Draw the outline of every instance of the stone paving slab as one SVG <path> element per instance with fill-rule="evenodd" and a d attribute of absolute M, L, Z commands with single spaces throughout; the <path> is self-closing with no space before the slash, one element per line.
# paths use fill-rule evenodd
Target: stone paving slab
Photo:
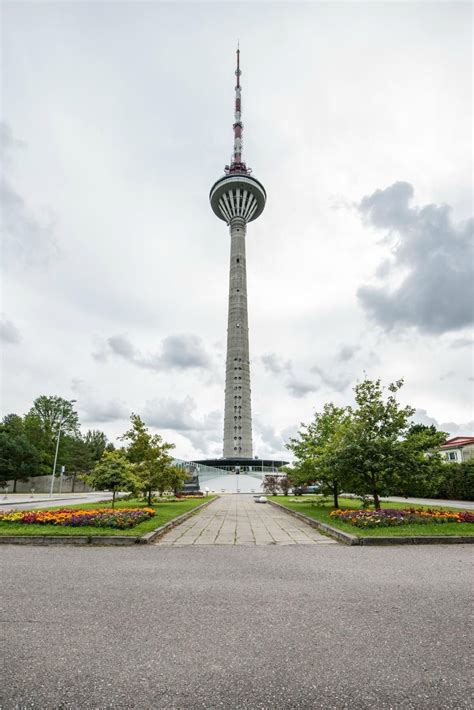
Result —
<path fill-rule="evenodd" d="M 284 511 L 267 504 L 257 504 L 252 496 L 236 494 L 222 497 L 203 510 L 174 528 L 168 533 L 159 538 L 155 544 L 163 546 L 214 545 L 236 545 L 247 546 L 276 545 L 280 546 L 295 545 L 334 544 L 336 541 L 323 535 L 303 521 L 297 520 Z"/>

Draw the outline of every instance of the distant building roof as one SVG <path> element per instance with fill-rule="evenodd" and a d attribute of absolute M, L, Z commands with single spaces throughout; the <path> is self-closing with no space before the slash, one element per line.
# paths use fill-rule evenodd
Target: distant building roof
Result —
<path fill-rule="evenodd" d="M 447 440 L 440 448 L 443 449 L 460 447 L 468 445 L 474 445 L 474 437 L 464 436 L 465 437 L 459 436 L 461 437 L 455 437 Z"/>

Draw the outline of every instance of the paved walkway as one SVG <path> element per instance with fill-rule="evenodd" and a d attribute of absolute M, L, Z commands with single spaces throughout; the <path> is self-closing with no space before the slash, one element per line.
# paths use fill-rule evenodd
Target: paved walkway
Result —
<path fill-rule="evenodd" d="M 262 545 L 335 544 L 334 540 L 324 536 L 312 527 L 288 514 L 268 504 L 257 504 L 251 495 L 230 495 L 221 497 L 203 510 L 182 523 L 158 540 L 156 544 L 170 546 L 201 545 Z"/>

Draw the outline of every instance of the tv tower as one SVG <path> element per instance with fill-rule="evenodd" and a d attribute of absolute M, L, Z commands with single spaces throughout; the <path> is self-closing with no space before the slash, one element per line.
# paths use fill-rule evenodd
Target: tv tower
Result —
<path fill-rule="evenodd" d="M 210 201 L 212 209 L 216 216 L 226 222 L 229 226 L 231 244 L 230 255 L 227 345 L 225 392 L 224 441 L 223 456 L 227 459 L 251 459 L 253 455 L 248 320 L 245 241 L 247 224 L 260 216 L 265 206 L 266 193 L 262 184 L 251 175 L 251 171 L 242 160 L 242 138 L 243 126 L 241 116 L 240 51 L 237 47 L 237 58 L 235 96 L 235 108 L 233 129 L 234 135 L 234 147 L 230 165 L 225 165 L 225 174 L 212 187 L 210 193 Z"/>

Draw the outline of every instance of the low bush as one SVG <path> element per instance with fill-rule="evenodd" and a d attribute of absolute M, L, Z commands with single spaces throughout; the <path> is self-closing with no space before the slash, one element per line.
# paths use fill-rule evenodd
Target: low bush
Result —
<path fill-rule="evenodd" d="M 441 471 L 442 471 L 441 479 L 438 484 L 437 497 L 442 498 L 464 500 L 474 500 L 474 460 L 456 463 L 443 464 Z"/>

